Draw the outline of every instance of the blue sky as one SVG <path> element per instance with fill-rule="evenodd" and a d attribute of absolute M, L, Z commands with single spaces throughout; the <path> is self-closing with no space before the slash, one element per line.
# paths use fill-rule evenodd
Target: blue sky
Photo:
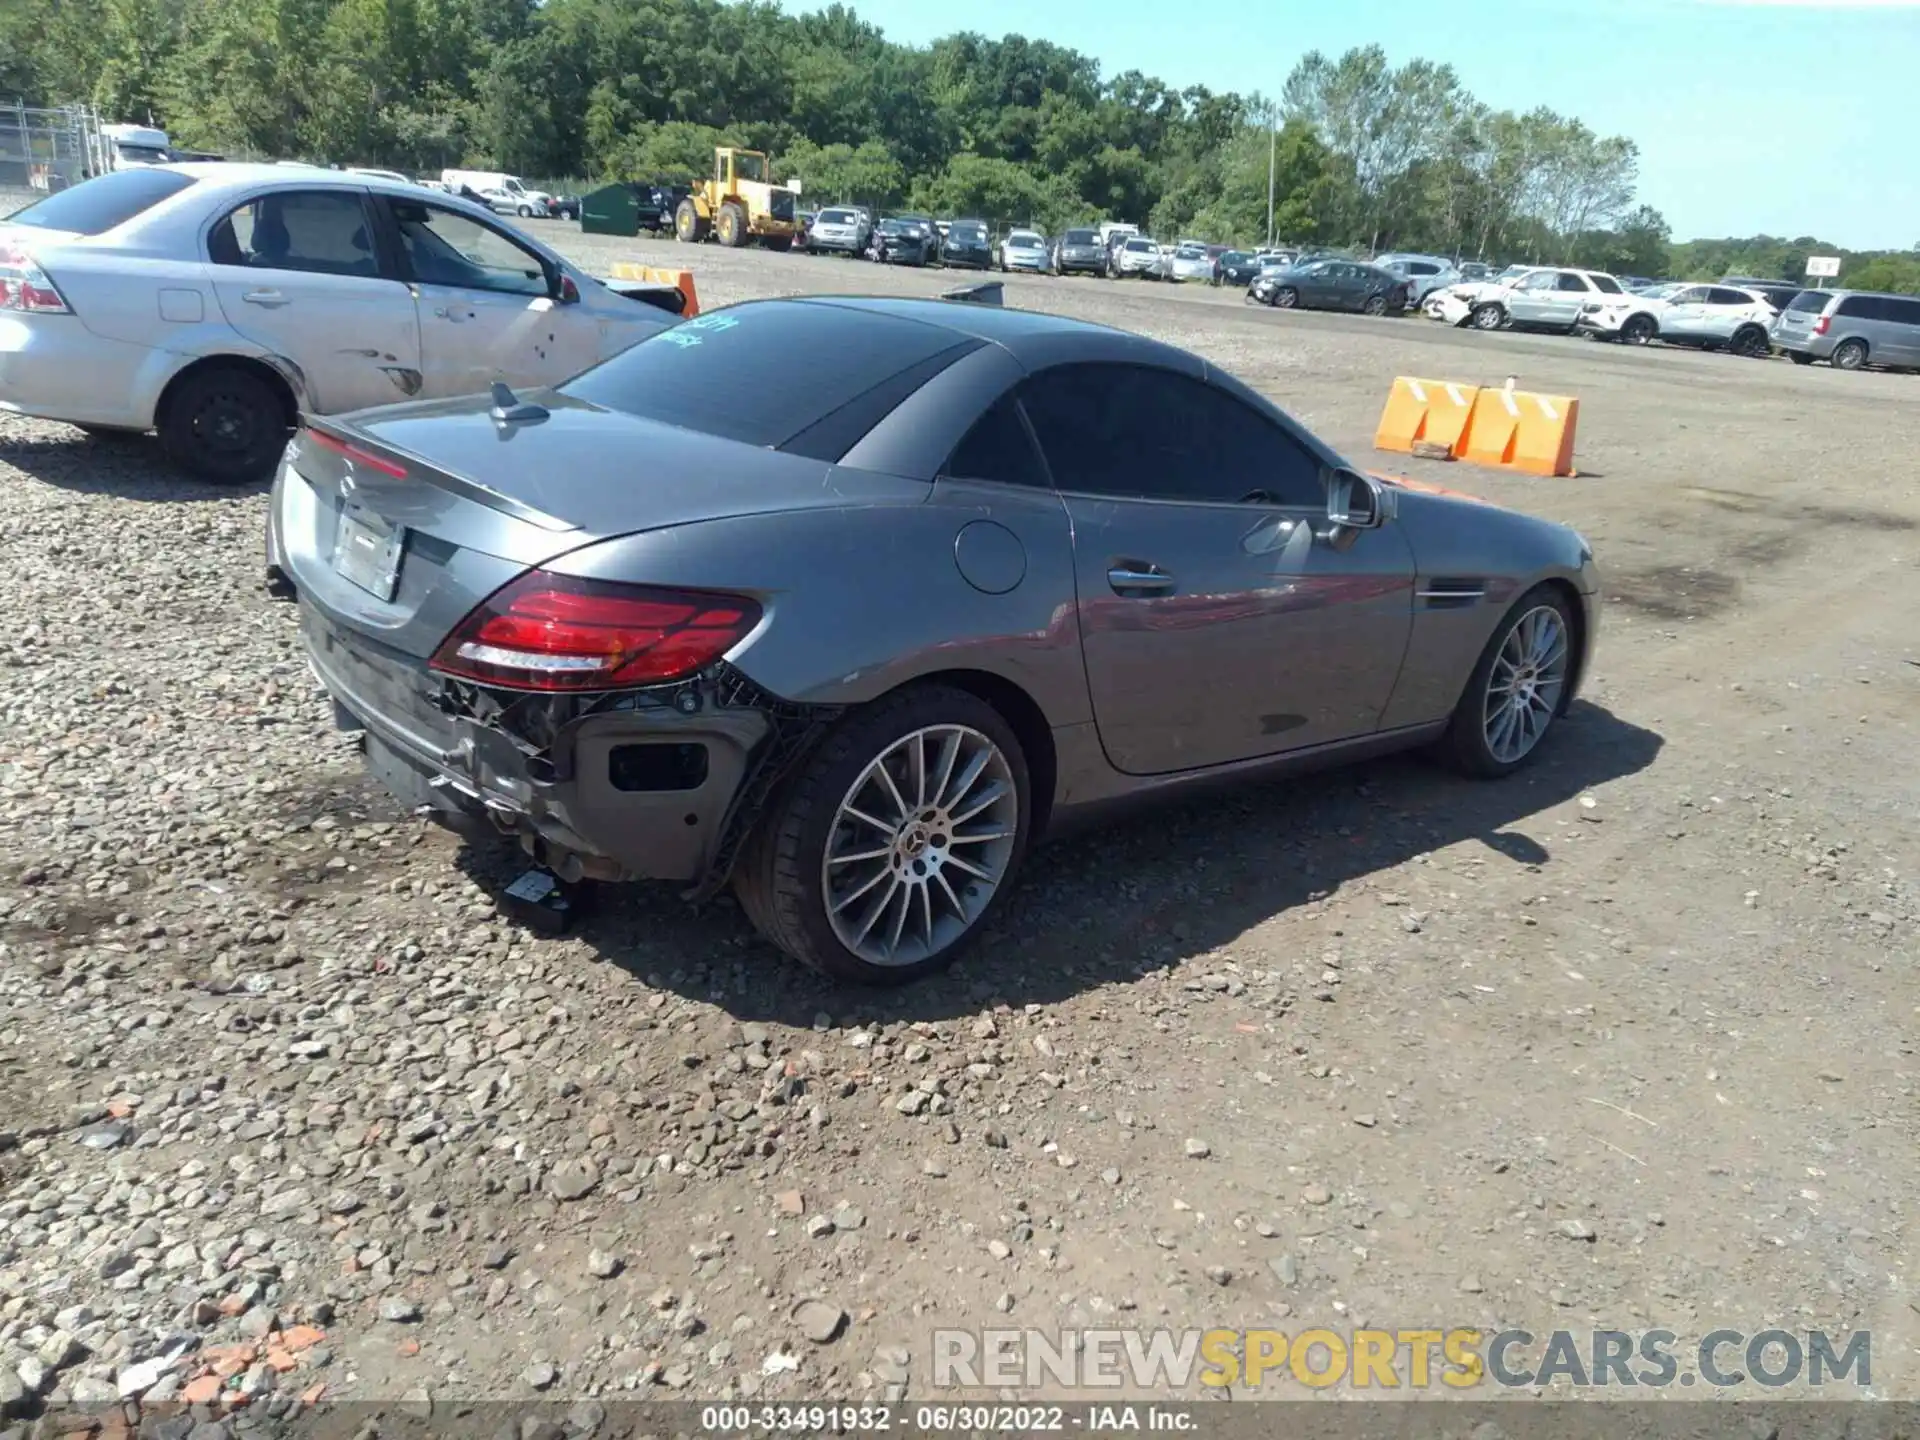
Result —
<path fill-rule="evenodd" d="M 1920 246 L 1920 0 L 1466 0 L 1302 0 L 1268 5 L 1228 0 L 850 0 L 856 10 L 897 41 L 918 45 L 960 29 L 1045 38 L 1097 57 L 1108 75 L 1135 68 L 1174 84 L 1275 94 L 1300 53 L 1380 43 L 1396 64 L 1417 56 L 1453 64 L 1468 90 L 1494 107 L 1524 110 L 1543 103 L 1606 134 L 1625 134 L 1641 146 L 1641 198 L 1664 212 L 1677 238 L 1812 234 L 1854 249 Z M 820 8 L 803 0 L 784 0 L 794 12 Z"/>

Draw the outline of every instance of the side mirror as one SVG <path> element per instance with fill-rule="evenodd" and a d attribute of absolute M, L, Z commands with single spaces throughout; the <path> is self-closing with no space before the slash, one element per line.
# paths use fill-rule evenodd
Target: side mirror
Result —
<path fill-rule="evenodd" d="M 1381 486 L 1371 478 L 1349 470 L 1337 470 L 1331 475 L 1328 485 L 1328 520 L 1336 530 L 1359 530 L 1377 528 L 1383 524 L 1390 510 L 1390 504 Z"/>

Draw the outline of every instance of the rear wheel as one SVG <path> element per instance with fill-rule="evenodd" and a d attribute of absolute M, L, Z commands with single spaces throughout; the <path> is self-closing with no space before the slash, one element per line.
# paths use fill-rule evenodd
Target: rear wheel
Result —
<path fill-rule="evenodd" d="M 1384 296 L 1377 294 L 1366 296 L 1362 306 L 1362 311 L 1365 315 L 1377 317 L 1384 315 L 1387 309 L 1387 302 Z"/>
<path fill-rule="evenodd" d="M 1506 312 L 1502 306 L 1493 301 L 1476 306 L 1471 312 L 1469 322 L 1474 329 L 1485 331 L 1494 331 L 1502 328 L 1506 322 Z"/>
<path fill-rule="evenodd" d="M 683 199 L 676 208 L 674 223 L 677 240 L 687 243 L 696 243 L 706 240 L 708 232 L 708 221 L 700 215 L 697 207 L 691 199 Z"/>
<path fill-rule="evenodd" d="M 1574 628 L 1567 601 L 1556 588 L 1541 585 L 1523 595 L 1502 620 L 1472 672 L 1438 749 L 1443 759 L 1463 773 L 1497 779 L 1515 771 L 1530 760 L 1561 709 L 1572 673 Z"/>
<path fill-rule="evenodd" d="M 237 365 L 222 365 L 198 371 L 180 381 L 167 397 L 156 427 L 164 452 L 173 463 L 193 474 L 219 483 L 244 484 L 269 478 L 288 440 L 292 417 L 282 395 L 267 380 Z"/>
<path fill-rule="evenodd" d="M 1844 370 L 1856 370 L 1864 366 L 1868 357 L 1868 348 L 1865 342 L 1857 339 L 1848 339 L 1837 346 L 1832 355 L 1830 362 L 1833 368 Z"/>
<path fill-rule="evenodd" d="M 1737 330 L 1731 338 L 1727 347 L 1730 353 L 1745 358 L 1767 358 L 1771 352 L 1770 342 L 1765 330 L 1757 325 L 1749 325 Z"/>
<path fill-rule="evenodd" d="M 1031 808 L 1029 772 L 1017 736 L 999 713 L 977 697 L 943 685 L 907 689 L 849 717 L 825 742 L 766 813 L 741 857 L 734 884 L 744 909 L 763 935 L 790 956 L 833 978 L 880 985 L 903 984 L 949 964 L 982 930 L 1010 890 L 1027 847 Z"/>

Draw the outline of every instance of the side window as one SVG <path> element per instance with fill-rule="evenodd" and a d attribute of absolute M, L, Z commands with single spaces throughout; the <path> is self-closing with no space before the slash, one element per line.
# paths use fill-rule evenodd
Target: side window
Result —
<path fill-rule="evenodd" d="M 410 279 L 419 283 L 526 296 L 545 296 L 550 292 L 546 267 L 536 254 L 491 227 L 465 215 L 409 200 L 389 202 Z"/>
<path fill-rule="evenodd" d="M 208 236 L 208 256 L 215 265 L 378 278 L 381 270 L 371 243 L 365 205 L 358 191 L 287 191 L 268 195 L 235 208 L 216 224 Z"/>
<path fill-rule="evenodd" d="M 1692 305 L 1704 303 L 1707 291 L 1701 287 L 1689 287 L 1678 292 L 1670 298 L 1670 305 Z"/>
<path fill-rule="evenodd" d="M 1740 291 L 1725 287 L 1712 287 L 1709 292 L 1708 303 L 1723 306 L 1749 306 L 1754 302 L 1750 296 Z"/>
<path fill-rule="evenodd" d="M 1561 292 L 1572 292 L 1585 293 L 1591 288 L 1585 277 L 1573 272 L 1558 272 L 1555 288 Z"/>
<path fill-rule="evenodd" d="M 1534 272 L 1521 278 L 1515 288 L 1526 291 L 1535 292 L 1552 289 L 1555 283 L 1555 275 L 1551 272 Z"/>
<path fill-rule="evenodd" d="M 1889 299 L 1883 301 L 1889 320 L 1905 325 L 1920 326 L 1920 300 L 1900 299 Z"/>
<path fill-rule="evenodd" d="M 1881 300 L 1878 296 L 1854 295 L 1843 298 L 1836 313 L 1847 318 L 1862 320 L 1880 320 L 1887 317 Z"/>
<path fill-rule="evenodd" d="M 981 480 L 1044 489 L 1048 487 L 1048 478 L 1018 410 L 1016 401 L 1009 393 L 988 409 L 962 440 L 939 473 L 944 477 L 959 480 Z"/>
<path fill-rule="evenodd" d="M 1440 266 L 1427 262 L 1413 262 L 1406 267 L 1410 273 L 1417 276 L 1430 276 L 1440 273 Z"/>
<path fill-rule="evenodd" d="M 1093 364 L 1062 367 L 1039 374 L 1019 391 L 1057 485 L 1064 490 L 1117 497 L 1231 504 L 1261 492 L 1283 505 L 1317 509 L 1326 503 L 1320 464 L 1311 452 L 1269 419 L 1225 391 L 1175 372 L 1134 365 Z"/>

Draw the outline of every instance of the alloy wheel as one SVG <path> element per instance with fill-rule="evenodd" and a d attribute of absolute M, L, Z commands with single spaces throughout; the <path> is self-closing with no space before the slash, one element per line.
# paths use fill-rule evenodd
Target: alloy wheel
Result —
<path fill-rule="evenodd" d="M 945 949 L 972 928 L 997 894 L 1018 848 L 1020 800 L 1011 765 L 991 738 L 970 726 L 945 724 L 920 727 L 893 742 L 862 771 L 839 803 L 823 857 L 822 890 L 834 936 L 859 959 L 878 966 L 911 966 Z"/>
<path fill-rule="evenodd" d="M 1514 764 L 1532 752 L 1546 732 L 1558 708 L 1565 685 L 1571 654 L 1567 626 L 1560 612 L 1550 604 L 1531 607 L 1511 627 L 1496 657 L 1488 678 L 1482 718 L 1483 731 L 1489 751 L 1501 764 Z"/>

